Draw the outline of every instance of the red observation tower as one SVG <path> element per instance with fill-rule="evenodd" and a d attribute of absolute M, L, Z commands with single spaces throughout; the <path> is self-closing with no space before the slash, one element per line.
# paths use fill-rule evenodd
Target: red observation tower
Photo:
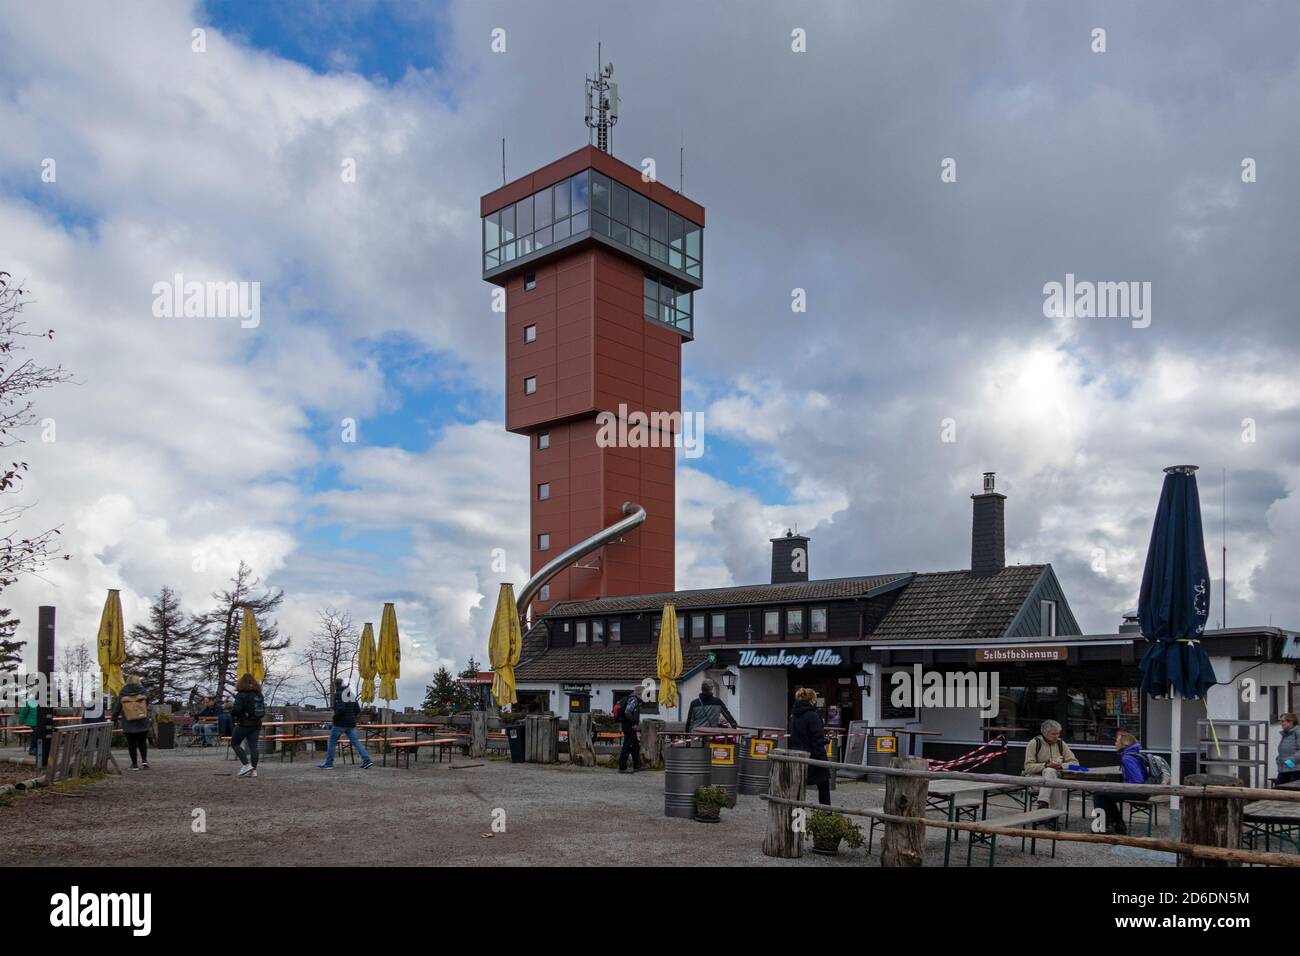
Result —
<path fill-rule="evenodd" d="M 589 102 L 595 93 L 595 142 L 481 197 L 484 279 L 505 290 L 506 428 L 529 441 L 530 569 L 533 576 L 558 557 L 623 519 L 625 502 L 642 506 L 645 522 L 601 544 L 519 598 L 536 614 L 561 601 L 674 590 L 675 450 L 668 441 L 656 441 L 657 447 L 621 447 L 597 441 L 601 414 L 680 413 L 682 342 L 693 338 L 694 292 L 702 287 L 704 208 L 617 159 L 608 151 L 609 129 L 617 119 L 617 88 L 608 82 L 612 66 L 588 80 Z"/>

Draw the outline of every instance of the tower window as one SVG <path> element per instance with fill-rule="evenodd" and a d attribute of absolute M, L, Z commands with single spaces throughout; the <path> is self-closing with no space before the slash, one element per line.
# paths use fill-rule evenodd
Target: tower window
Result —
<path fill-rule="evenodd" d="M 530 343 L 536 340 L 537 334 L 536 324 L 525 326 L 524 335 L 524 339 L 526 343 Z"/>
<path fill-rule="evenodd" d="M 524 282 L 524 290 L 529 291 L 536 288 L 536 274 L 532 272 L 526 274 Z"/>
<path fill-rule="evenodd" d="M 550 537 L 549 533 L 540 533 L 538 536 L 538 550 L 546 551 L 550 549 Z"/>
<path fill-rule="evenodd" d="M 547 450 L 550 446 L 550 437 L 549 432 L 540 432 L 537 437 L 537 446 L 539 450 Z"/>
<path fill-rule="evenodd" d="M 549 500 L 550 496 L 550 483 L 548 482 L 538 483 L 537 490 L 537 494 L 538 500 L 542 501 Z"/>
<path fill-rule="evenodd" d="M 540 600 L 546 601 L 550 599 L 550 586 L 549 585 L 543 585 L 540 591 Z"/>
<path fill-rule="evenodd" d="M 524 384 L 524 393 L 530 395 L 535 393 L 537 389 L 537 381 L 535 376 L 525 377 Z"/>

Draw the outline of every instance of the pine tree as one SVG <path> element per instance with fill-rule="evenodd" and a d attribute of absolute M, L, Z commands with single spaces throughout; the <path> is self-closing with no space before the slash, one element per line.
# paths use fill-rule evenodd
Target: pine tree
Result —
<path fill-rule="evenodd" d="M 13 639 L 21 620 L 11 617 L 11 609 L 0 609 L 0 673 L 15 672 L 21 664 L 21 650 L 27 642 Z"/>
<path fill-rule="evenodd" d="M 457 691 L 460 686 L 447 668 L 443 665 L 435 674 L 432 682 L 427 686 L 423 709 L 429 713 L 437 713 L 444 709 L 456 705 Z"/>
<path fill-rule="evenodd" d="M 289 647 L 289 638 L 280 638 L 277 624 L 271 617 L 284 600 L 284 590 L 265 589 L 259 595 L 260 580 L 254 577 L 252 569 L 241 560 L 236 574 L 231 578 L 232 588 L 212 593 L 217 606 L 199 618 L 205 627 L 203 672 L 214 693 L 222 700 L 239 676 L 234 673 L 237 663 L 240 624 L 245 606 L 252 611 L 258 627 L 264 658 L 269 659 L 269 653 Z"/>
<path fill-rule="evenodd" d="M 148 623 L 136 624 L 129 633 L 126 670 L 143 675 L 149 696 L 156 702 L 167 700 L 184 700 L 204 658 L 203 653 L 204 624 L 202 620 L 188 614 L 182 609 L 179 597 L 171 588 L 164 586 L 150 607 Z"/>

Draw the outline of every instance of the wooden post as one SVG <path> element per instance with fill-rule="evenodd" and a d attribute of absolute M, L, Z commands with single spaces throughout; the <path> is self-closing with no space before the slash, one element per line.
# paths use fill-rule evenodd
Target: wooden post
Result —
<path fill-rule="evenodd" d="M 544 763 L 558 763 L 558 732 L 559 718 L 549 714 L 536 714 L 525 717 L 525 762 Z"/>
<path fill-rule="evenodd" d="M 588 767 L 595 765 L 595 757 L 592 741 L 592 715 L 588 713 L 570 713 L 568 721 L 568 736 L 569 762 L 574 765 Z"/>
<path fill-rule="evenodd" d="M 922 867 L 925 830 L 924 823 L 900 823 L 886 821 L 882 843 L 882 867 L 907 866 Z M 890 775 L 886 779 L 885 812 L 893 815 L 924 819 L 928 781 L 919 777 L 902 777 Z M 928 770 L 928 761 L 922 758 L 908 757 L 894 757 L 890 766 L 921 770 Z"/>
<path fill-rule="evenodd" d="M 663 740 L 662 733 L 666 724 L 664 720 L 656 718 L 646 718 L 639 723 L 642 766 L 647 769 L 657 769 L 663 766 Z"/>
<path fill-rule="evenodd" d="M 803 827 L 796 829 L 794 822 L 797 813 L 803 819 L 811 812 L 803 808 L 796 808 L 769 801 L 768 823 L 762 851 L 766 856 L 784 858 L 799 858 L 802 854 Z M 769 758 L 769 796 L 800 801 L 805 800 L 806 765 L 799 762 L 777 759 Z"/>
<path fill-rule="evenodd" d="M 1186 843 L 1234 849 L 1242 848 L 1244 800 L 1229 797 L 1213 796 L 1185 796 L 1181 816 L 1181 840 Z M 1225 774 L 1192 774 L 1183 782 L 1189 786 L 1241 786 L 1239 778 Z M 1179 867 L 1193 868 L 1239 866 L 1241 863 L 1211 860 L 1180 854 Z"/>
<path fill-rule="evenodd" d="M 486 755 L 487 749 L 487 712 L 480 710 L 472 710 L 470 716 L 471 729 L 470 740 L 470 750 L 469 757 L 474 758 L 480 758 Z"/>

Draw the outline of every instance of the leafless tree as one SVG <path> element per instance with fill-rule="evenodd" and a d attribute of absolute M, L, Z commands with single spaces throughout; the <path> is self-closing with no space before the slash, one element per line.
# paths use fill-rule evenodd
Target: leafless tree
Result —
<path fill-rule="evenodd" d="M 332 701 L 335 678 L 341 675 L 350 680 L 359 647 L 359 635 L 349 612 L 328 607 L 318 612 L 318 626 L 302 655 L 302 660 L 308 667 L 312 683 L 327 703 Z"/>
<path fill-rule="evenodd" d="M 71 379 L 71 375 L 60 366 L 46 367 L 24 356 L 26 339 L 53 339 L 53 330 L 34 332 L 27 329 L 21 313 L 29 301 L 26 290 L 8 272 L 0 271 L 0 451 L 22 443 L 19 431 L 38 423 L 31 395 Z M 30 504 L 0 504 L 0 589 L 12 585 L 21 575 L 41 572 L 55 557 L 67 560 L 69 556 L 58 554 L 58 527 L 23 535 L 14 527 Z M 18 494 L 28 468 L 27 461 L 15 460 L 0 466 L 0 496 Z M 47 442 L 55 438 L 55 424 L 51 419 L 41 423 Z"/>

